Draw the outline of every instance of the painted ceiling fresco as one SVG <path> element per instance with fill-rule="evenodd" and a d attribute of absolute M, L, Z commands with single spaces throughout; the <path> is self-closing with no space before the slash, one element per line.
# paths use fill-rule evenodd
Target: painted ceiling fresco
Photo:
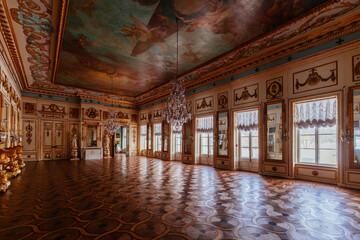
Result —
<path fill-rule="evenodd" d="M 174 0 L 70 0 L 65 29 L 55 83 L 75 87 L 112 93 L 129 96 L 137 96 L 151 89 L 169 81 L 173 75 L 176 67 L 176 36 L 177 29 L 176 18 L 179 19 L 178 31 L 179 41 L 179 74 L 189 71 L 207 62 L 212 59 L 233 49 L 248 41 L 265 33 L 327 1 L 324 0 Z"/>

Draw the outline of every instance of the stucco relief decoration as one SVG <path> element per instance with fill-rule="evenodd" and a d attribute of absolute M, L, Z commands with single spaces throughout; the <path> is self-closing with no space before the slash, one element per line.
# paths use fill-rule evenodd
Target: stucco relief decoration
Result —
<path fill-rule="evenodd" d="M 200 99 L 196 100 L 195 104 L 196 106 L 196 112 L 199 112 L 213 109 L 213 97 L 207 97 Z"/>
<path fill-rule="evenodd" d="M 132 140 L 133 146 L 136 146 L 137 130 L 136 128 L 132 128 Z"/>
<path fill-rule="evenodd" d="M 266 81 L 266 93 L 267 99 L 280 98 L 283 96 L 283 77 L 279 77 L 277 78 L 276 78 L 269 80 Z"/>
<path fill-rule="evenodd" d="M 45 112 L 60 113 L 65 113 L 65 107 L 61 106 L 59 106 L 55 104 L 45 105 L 46 104 L 42 105 L 42 111 Z"/>
<path fill-rule="evenodd" d="M 87 117 L 91 119 L 95 119 L 99 116 L 99 112 L 94 108 L 88 108 L 85 114 L 86 114 Z"/>
<path fill-rule="evenodd" d="M 31 75 L 34 80 L 34 85 L 38 82 L 47 82 L 49 73 L 50 63 L 49 53 L 50 45 L 50 39 L 52 31 L 51 16 L 52 18 L 52 7 L 46 0 L 18 0 L 19 8 L 10 9 L 12 19 L 23 27 L 23 31 L 26 37 L 26 50 L 28 54 L 28 60 L 30 67 Z"/>
<path fill-rule="evenodd" d="M 33 103 L 24 102 L 24 113 L 27 114 L 36 114 L 36 105 L 37 104 Z"/>
<path fill-rule="evenodd" d="M 258 101 L 258 91 L 259 85 L 257 84 L 253 84 L 255 85 L 252 85 L 241 88 L 234 90 L 234 95 L 235 105 L 252 102 Z"/>
<path fill-rule="evenodd" d="M 31 133 L 33 129 L 32 125 L 31 127 L 30 121 L 29 121 L 27 126 L 25 127 L 26 133 L 26 142 L 30 145 L 32 141 L 32 133 Z"/>
<path fill-rule="evenodd" d="M 161 110 L 158 110 L 154 111 L 154 121 L 156 119 L 160 119 L 162 116 L 162 111 Z"/>
<path fill-rule="evenodd" d="M 147 120 L 146 115 L 147 114 L 141 114 L 140 117 L 140 121 L 146 121 Z"/>
<path fill-rule="evenodd" d="M 228 93 L 221 93 L 223 94 L 219 94 L 218 99 L 218 108 L 221 109 L 227 109 L 228 107 Z"/>
<path fill-rule="evenodd" d="M 352 57 L 353 74 L 353 81 L 360 81 L 360 54 Z"/>
<path fill-rule="evenodd" d="M 122 119 L 129 119 L 128 114 L 126 113 L 124 113 L 120 111 L 117 113 L 117 118 Z"/>
<path fill-rule="evenodd" d="M 321 88 L 334 86 L 338 84 L 337 69 L 337 61 L 325 64 L 308 69 L 299 72 L 293 73 L 293 80 L 294 84 L 293 89 L 293 93 L 299 93 Z"/>
<path fill-rule="evenodd" d="M 80 115 L 80 109 L 78 108 L 74 108 L 70 107 L 69 110 L 69 117 L 72 118 L 76 118 L 78 119 Z"/>

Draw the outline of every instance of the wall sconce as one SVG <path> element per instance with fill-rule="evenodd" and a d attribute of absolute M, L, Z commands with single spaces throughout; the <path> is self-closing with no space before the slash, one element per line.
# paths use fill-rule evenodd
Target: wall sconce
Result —
<path fill-rule="evenodd" d="M 341 141 L 344 142 L 350 143 L 353 138 L 352 130 L 347 127 L 346 128 L 345 130 L 342 130 L 341 134 L 340 138 L 341 136 Z"/>
<path fill-rule="evenodd" d="M 282 132 L 282 136 L 281 137 L 282 141 L 287 141 L 289 138 L 288 132 L 286 128 L 284 128 L 284 130 Z"/>

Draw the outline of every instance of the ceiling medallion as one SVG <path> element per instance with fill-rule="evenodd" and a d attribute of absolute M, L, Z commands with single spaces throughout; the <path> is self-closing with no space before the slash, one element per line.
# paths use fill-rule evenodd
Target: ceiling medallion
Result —
<path fill-rule="evenodd" d="M 164 119 L 177 130 L 178 130 L 182 127 L 184 123 L 188 122 L 191 118 L 191 114 L 190 110 L 187 105 L 186 100 L 185 93 L 185 89 L 182 84 L 183 84 L 183 79 L 177 79 L 178 73 L 178 57 L 179 53 L 178 46 L 178 18 L 176 18 L 177 32 L 177 57 L 176 74 L 171 81 L 172 88 L 171 89 L 170 95 L 166 104 L 163 114 Z"/>

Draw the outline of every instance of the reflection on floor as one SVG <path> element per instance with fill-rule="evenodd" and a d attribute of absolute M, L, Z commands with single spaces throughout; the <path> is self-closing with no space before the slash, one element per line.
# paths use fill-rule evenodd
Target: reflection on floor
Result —
<path fill-rule="evenodd" d="M 9 191 L 0 195 L 1 210 L 0 225 L 0 239 L 116 239 L 281 239 L 360 239 L 360 191 L 348 190 L 329 185 L 281 179 L 267 178 L 251 173 L 216 170 L 210 167 L 186 165 L 176 162 L 166 162 L 155 159 L 133 157 L 113 160 L 29 162 L 21 175 L 13 180 Z"/>

